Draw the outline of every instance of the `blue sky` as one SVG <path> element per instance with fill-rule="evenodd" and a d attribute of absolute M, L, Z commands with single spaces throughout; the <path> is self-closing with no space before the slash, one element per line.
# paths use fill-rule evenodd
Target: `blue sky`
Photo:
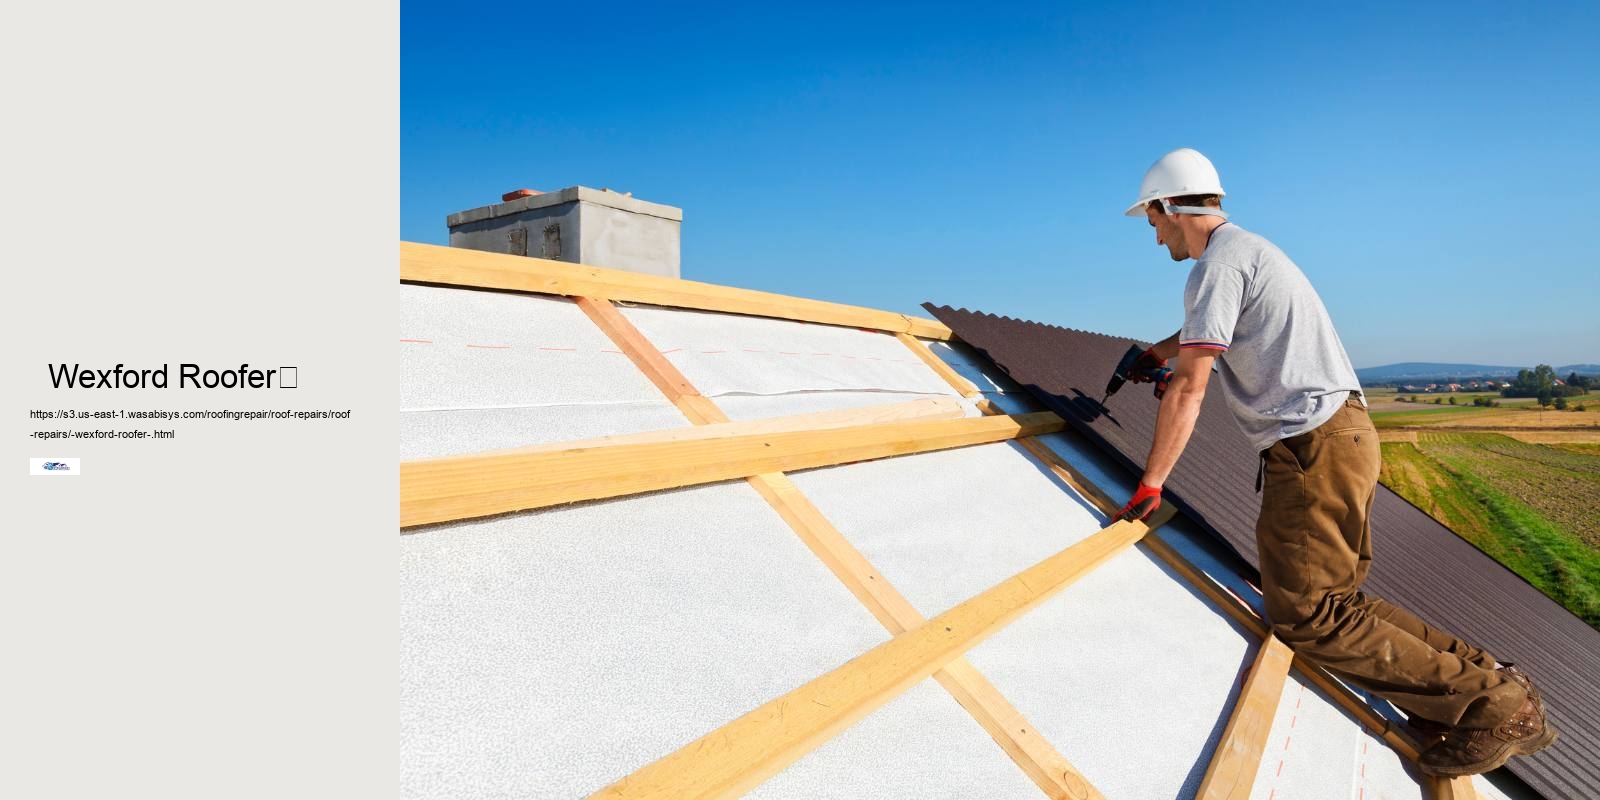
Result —
<path fill-rule="evenodd" d="M 1171 263 L 1144 221 L 1121 217 L 1149 164 L 1172 147 L 1195 147 L 1218 165 L 1235 221 L 1282 246 L 1319 288 L 1357 367 L 1416 360 L 1504 364 L 1600 362 L 1600 3 L 1554 3 L 1527 10 L 1503 3 L 1341 4 L 1335 13 L 1248 4 L 789 4 L 675 4 L 654 8 L 609 4 L 508 4 L 502 8 L 409 2 L 402 5 L 401 228 L 406 240 L 444 243 L 446 214 L 494 202 L 511 188 L 607 187 L 684 208 L 682 268 L 686 278 L 915 313 L 923 300 L 1144 339 L 1160 338 L 1179 327 L 1186 263 Z"/>

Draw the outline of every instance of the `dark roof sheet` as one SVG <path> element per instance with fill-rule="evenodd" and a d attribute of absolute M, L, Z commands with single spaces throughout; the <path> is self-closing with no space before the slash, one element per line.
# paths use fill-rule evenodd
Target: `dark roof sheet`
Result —
<path fill-rule="evenodd" d="M 1525 667 L 1545 693 L 1551 721 L 1563 734 L 1558 742 L 1535 756 L 1513 758 L 1507 767 L 1546 798 L 1600 798 L 1600 633 L 1431 517 L 1380 484 L 1372 516 L 1375 559 L 1364 589 L 1409 609 L 1427 621 Z M 1027 321 L 925 304 L 926 308 L 964 340 L 1137 475 L 1152 443 L 1157 404 L 1148 386 L 1127 385 L 1102 408 L 1099 401 L 1112 370 L 1133 341 Z M 1201 525 L 1225 541 L 1254 566 L 1258 564 L 1254 528 L 1260 502 L 1254 484 L 1259 458 L 1235 423 L 1220 392 L 1208 392 L 1192 439 L 1165 487 L 1165 496 Z"/>

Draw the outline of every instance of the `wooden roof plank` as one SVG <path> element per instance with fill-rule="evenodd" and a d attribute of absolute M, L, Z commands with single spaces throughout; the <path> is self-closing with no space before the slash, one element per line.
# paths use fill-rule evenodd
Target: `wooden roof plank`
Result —
<path fill-rule="evenodd" d="M 1196 795 L 1199 800 L 1246 800 L 1250 797 L 1279 703 L 1293 659 L 1293 652 L 1277 637 L 1268 635 L 1259 648 L 1255 661 Z"/>
<path fill-rule="evenodd" d="M 905 333 L 932 339 L 948 339 L 951 334 L 947 326 L 934 320 L 875 309 L 573 263 L 409 242 L 400 242 L 400 280 L 408 281 L 636 302 L 684 308 L 735 313 Z"/>
<path fill-rule="evenodd" d="M 742 478 L 755 474 L 802 469 L 980 444 L 1059 430 L 1062 423 L 1054 414 L 936 420 L 916 420 L 838 428 L 725 436 L 709 439 L 576 448 L 558 451 L 460 456 L 407 462 L 400 464 L 401 526 L 406 527 Z"/>

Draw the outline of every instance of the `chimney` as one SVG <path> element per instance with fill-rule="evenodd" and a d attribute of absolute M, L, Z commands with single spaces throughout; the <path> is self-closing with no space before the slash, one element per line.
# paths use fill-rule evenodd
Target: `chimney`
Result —
<path fill-rule="evenodd" d="M 450 246 L 572 262 L 671 277 L 680 277 L 680 232 L 682 213 L 680 208 L 634 199 L 630 193 L 576 186 L 553 192 L 520 189 L 503 195 L 503 202 L 451 214 L 447 219 Z"/>

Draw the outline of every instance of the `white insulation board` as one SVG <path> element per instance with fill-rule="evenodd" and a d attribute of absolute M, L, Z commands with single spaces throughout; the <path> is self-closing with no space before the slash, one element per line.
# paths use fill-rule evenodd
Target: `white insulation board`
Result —
<path fill-rule="evenodd" d="M 577 797 L 586 795 L 888 639 L 885 631 L 753 490 L 741 481 L 430 528 L 400 537 L 401 787 L 405 797 Z"/>
<path fill-rule="evenodd" d="M 988 444 L 794 473 L 793 479 L 802 491 L 921 613 L 930 617 L 974 596 L 1103 527 L 1096 513 L 1011 442 Z"/>
<path fill-rule="evenodd" d="M 400 454 L 401 460 L 683 426 L 689 423 L 571 300 L 559 298 L 401 284 L 399 301 Z"/>
<path fill-rule="evenodd" d="M 1356 800 L 1427 800 L 1420 773 L 1317 689 L 1292 672 L 1286 681 L 1251 795 L 1252 800 L 1291 800 L 1295 798 L 1352 798 Z M 1474 777 L 1474 785 L 1483 799 L 1498 800 L 1506 796 L 1481 776 Z"/>
<path fill-rule="evenodd" d="M 971 798 L 1040 798 L 1043 794 L 979 725 L 936 681 L 929 679 L 918 684 L 750 792 L 748 798 L 904 798 L 908 800 L 967 800 Z"/>
<path fill-rule="evenodd" d="M 715 398 L 714 402 L 731 420 L 742 421 L 837 410 L 896 404 L 927 399 L 930 395 L 888 392 L 827 391 L 823 392 L 806 392 L 778 395 L 725 395 Z M 981 416 L 975 406 L 963 398 L 957 398 L 965 408 L 966 416 Z"/>
<path fill-rule="evenodd" d="M 968 657 L 1021 712 L 1109 798 L 1172 798 L 1193 796 L 1238 694 L 1240 672 L 1250 663 L 1252 639 L 1213 613 L 1196 597 L 1177 584 L 1142 550 L 1122 553 L 972 651 Z"/>
<path fill-rule="evenodd" d="M 929 395 L 952 395 L 955 391 L 892 334 L 845 327 L 726 314 L 640 306 L 624 308 L 623 312 L 702 394 L 715 398 L 727 394 L 777 395 L 799 392 L 834 391 L 879 391 Z"/>
<path fill-rule="evenodd" d="M 691 424 L 672 404 L 662 400 L 629 404 L 625 408 L 614 405 L 582 405 L 547 407 L 404 412 L 400 415 L 399 444 L 401 461 L 451 455 L 458 455 L 514 446 L 582 440 L 620 434 L 686 427 Z"/>

